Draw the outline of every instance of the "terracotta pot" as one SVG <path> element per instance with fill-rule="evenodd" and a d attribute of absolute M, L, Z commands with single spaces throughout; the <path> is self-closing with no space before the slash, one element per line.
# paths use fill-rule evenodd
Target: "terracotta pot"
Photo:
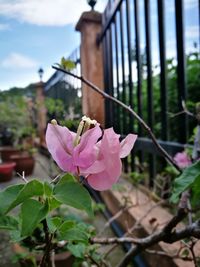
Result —
<path fill-rule="evenodd" d="M 20 153 L 19 149 L 12 147 L 8 146 L 4 146 L 6 147 L 0 147 L 0 150 L 1 158 L 3 162 L 6 162 L 11 160 L 11 156 L 20 154 Z"/>
<path fill-rule="evenodd" d="M 55 255 L 55 267 L 72 267 L 74 260 L 74 258 L 71 253 L 67 251 L 68 252 L 63 252 Z M 23 253 L 28 251 L 23 247 L 22 247 L 18 244 L 14 244 L 13 247 L 14 252 L 17 253 Z M 28 259 L 23 259 L 25 260 L 20 260 L 20 262 L 19 262 L 21 267 L 30 267 L 31 265 L 31 261 Z M 41 262 L 42 257 L 43 256 L 38 254 L 34 256 L 35 255 L 31 254 L 30 255 L 35 257 L 37 265 Z"/>
<path fill-rule="evenodd" d="M 19 155 L 15 155 L 11 156 L 12 162 L 13 160 L 16 164 L 15 171 L 18 173 L 22 174 L 24 170 L 26 176 L 31 175 L 33 173 L 35 162 L 34 158 L 28 154 L 17 154 Z"/>
<path fill-rule="evenodd" d="M 13 171 L 16 165 L 16 163 L 14 162 L 8 162 L 6 163 L 1 163 L 0 166 L 0 182 L 3 182 L 1 181 L 5 182 L 11 180 L 13 176 Z"/>

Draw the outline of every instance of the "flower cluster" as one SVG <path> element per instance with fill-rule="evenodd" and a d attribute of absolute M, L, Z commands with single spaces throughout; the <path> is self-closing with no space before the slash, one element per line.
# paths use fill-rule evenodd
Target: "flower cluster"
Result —
<path fill-rule="evenodd" d="M 116 134 L 112 128 L 102 130 L 97 122 L 84 116 L 81 121 L 76 134 L 65 127 L 59 126 L 55 120 L 48 124 L 46 135 L 46 141 L 47 147 L 53 158 L 61 169 L 66 172 L 69 172 L 78 176 L 84 176 L 91 187 L 97 190 L 108 190 L 119 179 L 122 169 L 122 164 L 121 159 L 127 156 L 130 152 L 138 136 L 130 133 L 121 143 L 119 140 L 120 135 Z"/>
<path fill-rule="evenodd" d="M 178 166 L 182 169 L 187 167 L 191 165 L 192 163 L 191 159 L 189 157 L 185 151 L 181 152 L 180 152 L 175 155 L 174 159 Z"/>

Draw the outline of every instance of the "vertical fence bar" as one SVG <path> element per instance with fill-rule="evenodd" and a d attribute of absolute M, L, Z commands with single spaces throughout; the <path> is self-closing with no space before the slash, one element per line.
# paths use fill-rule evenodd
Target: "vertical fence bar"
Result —
<path fill-rule="evenodd" d="M 127 34 L 128 56 L 128 68 L 129 72 L 128 76 L 129 96 L 129 103 L 130 107 L 133 107 L 133 89 L 132 70 L 132 60 L 131 41 L 131 34 L 130 15 L 130 0 L 126 0 L 126 18 Z M 132 115 L 130 113 L 129 116 L 129 131 L 132 132 L 134 131 L 134 120 Z M 134 154 L 132 150 L 131 155 L 131 169 L 133 172 L 134 168 Z"/>
<path fill-rule="evenodd" d="M 178 103 L 179 111 L 183 111 L 182 101 L 185 101 L 187 97 L 186 78 L 186 69 L 185 52 L 185 48 L 184 27 L 184 18 L 183 1 L 181 0 L 176 0 L 175 2 L 176 24 L 176 35 L 177 57 L 177 76 L 178 98 Z M 188 132 L 188 118 L 186 114 L 181 114 L 183 115 L 179 117 L 179 127 L 180 131 L 179 140 L 180 142 L 185 143 L 187 142 Z"/>
<path fill-rule="evenodd" d="M 124 28 L 123 11 L 123 5 L 121 4 L 119 12 L 120 18 L 120 30 L 121 36 L 120 34 L 121 42 L 121 49 L 122 67 L 122 100 L 125 104 L 126 102 L 126 89 L 125 72 L 125 61 L 124 44 Z M 127 114 L 124 109 L 123 112 L 123 134 L 126 134 L 127 132 Z M 128 165 L 127 158 L 126 158 L 123 160 L 125 173 L 126 172 L 128 171 Z"/>
<path fill-rule="evenodd" d="M 121 49 L 121 53 L 122 69 L 122 100 L 125 104 L 126 102 L 126 90 L 125 73 L 125 66 L 124 49 L 124 38 L 123 31 L 124 33 L 123 24 L 124 26 L 123 21 L 122 6 L 121 4 L 119 13 L 120 17 L 120 33 Z M 124 110 L 123 111 L 123 134 L 126 134 L 126 122 L 127 122 L 126 118 L 126 114 Z"/>
<path fill-rule="evenodd" d="M 141 58 L 140 39 L 140 30 L 139 15 L 139 11 L 138 0 L 134 0 L 134 8 L 135 26 L 135 37 L 136 53 L 137 71 L 137 97 L 138 111 L 138 115 L 142 117 L 142 65 Z M 142 134 L 142 129 L 140 125 L 138 125 L 138 133 L 140 137 Z"/>
<path fill-rule="evenodd" d="M 160 82 L 161 102 L 161 123 L 162 127 L 161 132 L 161 136 L 162 140 L 168 140 L 168 130 L 167 111 L 167 96 L 166 67 L 166 49 L 165 30 L 165 18 L 164 11 L 165 9 L 164 4 L 164 0 L 157 0 L 158 8 L 158 13 L 159 43 L 160 65 Z"/>
<path fill-rule="evenodd" d="M 113 82 L 113 60 L 112 43 L 112 24 L 111 24 L 108 30 L 108 48 L 109 48 L 108 52 L 108 56 L 109 64 L 108 63 L 109 69 L 109 89 L 110 93 L 113 97 L 114 93 Z M 111 125 L 114 126 L 114 121 L 115 123 L 114 116 L 114 106 L 113 102 L 110 101 L 110 111 Z"/>
<path fill-rule="evenodd" d="M 107 46 L 106 33 L 103 39 L 103 53 L 104 71 L 104 80 L 105 92 L 110 93 L 109 89 L 108 78 L 109 72 L 108 74 L 109 69 L 108 68 L 107 55 L 108 53 Z M 111 123 L 110 116 L 110 111 L 109 113 L 110 106 L 109 108 L 110 103 L 106 98 L 105 100 L 105 126 L 106 128 L 110 127 Z M 103 18 L 103 24 L 105 24 L 106 19 L 106 15 L 104 11 Z"/>
<path fill-rule="evenodd" d="M 151 33 L 151 29 L 150 10 L 150 0 L 145 0 L 144 4 L 145 12 L 145 27 L 146 47 L 146 54 L 147 74 L 147 96 L 148 101 L 147 105 L 148 117 L 148 123 L 153 132 L 154 120 L 153 97 L 152 75 L 152 62 Z M 150 154 L 149 157 L 149 174 L 150 178 L 149 183 L 150 186 L 153 186 L 153 178 L 155 177 L 156 173 L 156 158 L 154 154 Z"/>
<path fill-rule="evenodd" d="M 129 72 L 128 77 L 129 85 L 129 103 L 130 107 L 133 107 L 133 88 L 132 73 L 132 69 L 131 46 L 131 36 L 130 19 L 130 7 L 129 0 L 126 0 L 126 14 L 127 32 L 127 36 L 128 54 L 128 66 Z M 132 132 L 133 132 L 134 127 L 133 124 L 133 116 L 129 115 L 129 131 Z"/>
<path fill-rule="evenodd" d="M 114 27 L 115 43 L 115 47 L 116 63 L 116 83 L 117 85 L 116 90 L 117 94 L 117 98 L 120 99 L 119 82 L 119 63 L 118 56 L 119 52 L 118 43 L 118 37 L 117 20 L 115 16 L 114 23 Z M 117 110 L 117 129 L 120 134 L 121 130 L 120 108 L 118 104 L 116 108 Z"/>

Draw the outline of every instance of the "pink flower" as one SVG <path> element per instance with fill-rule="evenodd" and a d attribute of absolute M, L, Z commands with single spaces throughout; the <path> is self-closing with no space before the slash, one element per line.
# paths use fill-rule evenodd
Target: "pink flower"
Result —
<path fill-rule="evenodd" d="M 90 168 L 85 172 L 90 174 L 86 177 L 88 182 L 91 187 L 95 189 L 100 191 L 109 189 L 117 182 L 121 174 L 122 170 L 122 164 L 121 159 L 127 156 L 130 152 L 138 136 L 130 133 L 120 144 L 119 138 L 120 136 L 114 132 L 113 128 L 109 128 L 104 131 L 103 137 L 101 141 L 97 143 L 98 151 L 98 158 Z"/>
<path fill-rule="evenodd" d="M 177 164 L 180 168 L 184 168 L 188 167 L 192 163 L 190 159 L 185 151 L 181 152 L 180 152 L 175 155 L 174 159 Z"/>
<path fill-rule="evenodd" d="M 106 129 L 104 131 L 102 140 L 98 141 L 102 134 L 99 124 L 96 124 L 94 128 L 87 130 L 89 125 L 83 124 L 88 122 L 81 121 L 77 133 L 71 132 L 68 128 L 53 124 L 48 124 L 46 135 L 46 139 L 47 147 L 53 158 L 62 170 L 77 175 L 81 175 L 85 177 L 91 187 L 97 190 L 105 190 L 111 188 L 113 184 L 117 182 L 120 176 L 122 169 L 122 164 L 121 159 L 127 156 L 130 152 L 138 136 L 130 133 L 120 144 L 119 138 L 120 136 L 114 132 L 113 128 Z M 86 132 L 81 135 L 81 131 L 83 133 L 85 128 Z M 92 122 L 90 119 L 88 123 Z"/>
<path fill-rule="evenodd" d="M 76 145 L 74 143 L 76 139 L 77 134 L 69 130 L 68 128 L 53 124 L 48 124 L 46 135 L 46 141 L 47 147 L 53 158 L 61 169 L 66 172 L 69 172 L 73 174 L 78 174 L 83 170 L 90 167 L 93 164 L 97 157 L 97 151 L 95 151 L 94 146 L 97 142 L 97 140 L 102 136 L 102 132 L 98 124 L 93 128 L 84 133 L 80 138 L 80 142 Z"/>

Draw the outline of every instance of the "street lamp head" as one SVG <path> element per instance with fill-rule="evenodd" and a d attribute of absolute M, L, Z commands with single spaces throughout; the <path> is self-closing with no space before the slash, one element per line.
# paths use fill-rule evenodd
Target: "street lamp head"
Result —
<path fill-rule="evenodd" d="M 90 6 L 93 11 L 94 9 L 95 4 L 96 6 L 97 1 L 98 0 L 87 0 L 87 1 Z"/>
<path fill-rule="evenodd" d="M 39 76 L 40 78 L 40 80 L 41 82 L 43 77 L 44 71 L 41 67 L 38 71 Z"/>

